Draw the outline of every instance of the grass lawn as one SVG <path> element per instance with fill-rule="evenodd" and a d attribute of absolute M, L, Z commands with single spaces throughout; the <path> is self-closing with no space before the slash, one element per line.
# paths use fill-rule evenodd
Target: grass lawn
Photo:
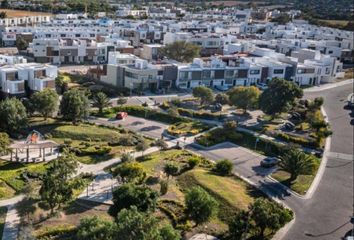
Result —
<path fill-rule="evenodd" d="M 13 196 L 16 192 L 16 194 L 20 192 L 24 187 L 26 183 L 24 178 L 20 175 L 25 172 L 36 173 L 45 173 L 46 163 L 33 163 L 27 164 L 19 163 L 4 161 L 0 161 L 0 180 L 1 180 L 9 186 L 13 190 L 9 190 L 6 186 L 7 192 L 7 194 L 11 194 L 13 195 L 7 195 L 3 197 L 8 198 L 9 198 Z"/>
<path fill-rule="evenodd" d="M 65 139 L 66 138 L 74 140 L 81 140 L 104 141 L 108 141 L 114 138 L 116 138 L 120 137 L 120 133 L 118 131 L 93 125 L 83 124 L 79 124 L 81 125 L 66 125 L 58 126 L 54 128 L 52 133 L 53 137 L 57 138 L 61 138 Z"/>
<path fill-rule="evenodd" d="M 2 236 L 3 232 L 4 225 L 7 211 L 7 208 L 5 207 L 0 207 L 0 236 Z"/>
<path fill-rule="evenodd" d="M 0 199 L 3 199 L 10 198 L 15 195 L 15 190 L 5 183 L 4 181 L 0 180 Z"/>
<path fill-rule="evenodd" d="M 347 25 L 349 21 L 347 20 L 331 20 L 321 19 L 317 19 L 321 22 L 329 26 L 334 26 L 334 27 L 336 26 L 343 27 Z"/>
<path fill-rule="evenodd" d="M 211 128 L 211 125 L 206 124 L 201 122 L 197 122 L 193 121 L 195 122 L 181 122 L 170 126 L 167 130 L 168 133 L 175 136 L 191 135 L 195 135 L 202 132 L 207 130 Z"/>

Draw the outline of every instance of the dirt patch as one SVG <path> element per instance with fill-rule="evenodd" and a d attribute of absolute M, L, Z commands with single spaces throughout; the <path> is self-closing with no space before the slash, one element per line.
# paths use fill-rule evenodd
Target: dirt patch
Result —
<path fill-rule="evenodd" d="M 7 16 L 7 18 L 23 17 L 34 16 L 52 16 L 52 14 L 51 13 L 41 12 L 24 11 L 20 10 L 1 9 L 0 9 L 0 12 L 6 12 Z"/>

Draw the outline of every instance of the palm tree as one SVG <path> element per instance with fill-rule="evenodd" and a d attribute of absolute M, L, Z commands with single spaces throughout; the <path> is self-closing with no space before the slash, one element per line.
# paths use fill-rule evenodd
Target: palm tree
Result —
<path fill-rule="evenodd" d="M 291 149 L 286 153 L 282 156 L 280 157 L 280 161 L 278 165 L 279 165 L 280 169 L 290 173 L 290 182 L 294 181 L 300 174 L 308 174 L 312 172 L 313 171 L 314 163 L 313 159 L 311 156 L 304 153 L 299 150 L 295 149 Z"/>
<path fill-rule="evenodd" d="M 99 110 L 99 114 L 102 114 L 104 108 L 109 107 L 111 104 L 109 99 L 106 94 L 102 92 L 98 92 L 93 98 L 93 106 L 98 108 Z"/>

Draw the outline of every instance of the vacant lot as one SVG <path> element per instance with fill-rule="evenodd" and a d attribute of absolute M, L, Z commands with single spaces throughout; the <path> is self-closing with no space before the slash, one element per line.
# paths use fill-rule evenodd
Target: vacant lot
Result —
<path fill-rule="evenodd" d="M 20 10 L 1 9 L 0 9 L 0 12 L 6 12 L 8 18 L 19 17 L 36 16 L 41 16 L 52 15 L 51 13 L 39 12 L 24 11 Z"/>

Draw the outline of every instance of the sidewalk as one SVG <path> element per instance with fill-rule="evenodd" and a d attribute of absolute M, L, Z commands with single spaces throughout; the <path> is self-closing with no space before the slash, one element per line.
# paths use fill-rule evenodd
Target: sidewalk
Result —
<path fill-rule="evenodd" d="M 318 86 L 315 86 L 310 88 L 304 89 L 304 92 L 313 92 L 322 91 L 337 87 L 349 84 L 353 84 L 354 83 L 354 79 L 350 79 L 339 82 L 331 83 L 330 83 Z"/>

